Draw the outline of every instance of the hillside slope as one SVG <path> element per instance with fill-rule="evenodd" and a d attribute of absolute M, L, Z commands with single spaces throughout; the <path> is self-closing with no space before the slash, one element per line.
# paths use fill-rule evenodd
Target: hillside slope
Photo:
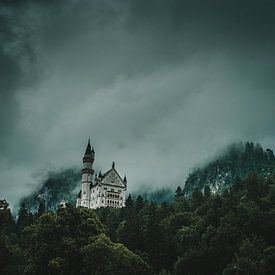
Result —
<path fill-rule="evenodd" d="M 271 149 L 264 150 L 260 144 L 255 144 L 251 142 L 245 142 L 247 143 L 234 144 L 229 147 L 223 154 L 207 164 L 207 165 L 199 169 L 197 169 L 188 176 L 183 190 L 184 194 L 189 195 L 196 189 L 202 190 L 206 187 L 209 187 L 211 191 L 215 193 L 217 192 L 221 193 L 225 189 L 232 184 L 235 178 L 239 177 L 243 178 L 253 171 L 260 175 L 267 176 L 273 172 L 275 167 L 275 160 L 273 152 Z"/>
<path fill-rule="evenodd" d="M 43 204 L 42 205 L 48 209 L 55 210 L 60 202 L 64 200 L 73 204 L 75 204 L 76 195 L 80 188 L 80 181 L 81 177 L 80 172 L 76 169 L 66 169 L 61 171 L 51 172 L 48 173 L 47 177 L 41 185 L 28 196 L 21 199 L 20 204 L 25 203 L 28 209 L 32 211 L 36 211 L 39 205 Z"/>

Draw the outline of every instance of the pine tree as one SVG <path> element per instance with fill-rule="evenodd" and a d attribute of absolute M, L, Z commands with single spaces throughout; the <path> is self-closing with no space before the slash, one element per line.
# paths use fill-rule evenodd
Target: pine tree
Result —
<path fill-rule="evenodd" d="M 126 199 L 125 206 L 127 207 L 131 207 L 129 208 L 133 207 L 133 201 L 131 197 L 131 194 L 129 194 L 128 198 Z"/>
<path fill-rule="evenodd" d="M 140 196 L 142 195 L 138 195 L 135 203 L 135 207 L 137 211 L 139 211 L 143 208 L 144 204 L 144 201 L 142 197 Z"/>
<path fill-rule="evenodd" d="M 29 219 L 30 217 L 26 207 L 25 203 L 22 203 L 20 209 L 18 211 L 17 225 L 19 228 L 23 228 L 29 224 L 30 219 Z"/>

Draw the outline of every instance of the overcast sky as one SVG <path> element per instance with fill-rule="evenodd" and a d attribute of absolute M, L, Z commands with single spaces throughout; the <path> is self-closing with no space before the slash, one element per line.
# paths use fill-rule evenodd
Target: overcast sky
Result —
<path fill-rule="evenodd" d="M 29 193 L 36 186 L 47 171 L 73 167 L 81 168 L 81 160 L 89 135 L 96 152 L 95 169 L 104 171 L 110 168 L 113 160 L 120 174 L 127 173 L 129 190 L 133 191 L 141 188 L 183 185 L 186 177 L 193 168 L 205 162 L 230 143 L 245 140 L 260 142 L 265 147 L 275 148 L 275 1 L 269 0 L 154 0 L 58 0 L 14 1 L 1 1 L 0 9 L 0 197 L 14 203 L 21 197 Z"/>

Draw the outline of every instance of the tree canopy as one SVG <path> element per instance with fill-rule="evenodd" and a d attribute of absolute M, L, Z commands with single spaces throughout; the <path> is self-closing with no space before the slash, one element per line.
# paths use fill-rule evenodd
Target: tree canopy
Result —
<path fill-rule="evenodd" d="M 207 274 L 239 275 L 244 274 L 275 274 L 275 177 L 271 175 L 267 177 L 260 176 L 254 173 L 243 179 L 237 178 L 232 185 L 221 194 L 214 194 L 207 188 L 202 192 L 196 188 L 191 196 L 187 196 L 178 188 L 175 193 L 174 201 L 170 203 L 157 203 L 146 200 L 139 195 L 137 197 L 129 196 L 125 208 L 118 209 L 110 208 L 103 208 L 92 210 L 80 207 L 76 208 L 68 203 L 65 207 L 59 207 L 56 212 L 46 212 L 46 208 L 42 208 L 36 213 L 29 213 L 24 204 L 20 207 L 16 220 L 12 217 L 8 203 L 4 200 L 0 200 L 0 274 L 142 274 L 188 274 L 192 275 Z"/>

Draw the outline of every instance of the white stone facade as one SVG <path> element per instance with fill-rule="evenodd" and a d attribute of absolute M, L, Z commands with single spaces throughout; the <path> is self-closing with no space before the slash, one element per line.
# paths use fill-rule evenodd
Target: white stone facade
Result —
<path fill-rule="evenodd" d="M 91 149 L 90 142 L 89 140 L 85 154 L 83 158 L 83 164 L 81 186 L 81 190 L 77 196 L 76 207 L 80 206 L 89 208 L 94 209 L 101 207 L 110 207 L 119 208 L 125 206 L 125 192 L 127 189 L 127 184 L 126 175 L 123 180 L 118 173 L 115 168 L 115 163 L 112 164 L 112 168 L 102 175 L 101 173 L 97 176 L 93 177 L 94 171 L 92 167 L 94 160 L 95 152 L 94 154 L 94 149 Z"/>

